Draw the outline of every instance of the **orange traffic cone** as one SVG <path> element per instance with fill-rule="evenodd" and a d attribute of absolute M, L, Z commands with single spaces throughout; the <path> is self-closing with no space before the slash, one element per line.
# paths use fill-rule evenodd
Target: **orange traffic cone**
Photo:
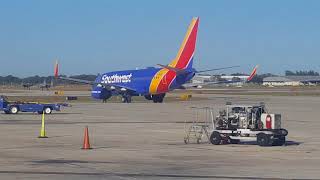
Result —
<path fill-rule="evenodd" d="M 84 138 L 83 145 L 82 149 L 87 150 L 92 149 L 90 146 L 89 137 L 88 126 L 85 127 Z"/>

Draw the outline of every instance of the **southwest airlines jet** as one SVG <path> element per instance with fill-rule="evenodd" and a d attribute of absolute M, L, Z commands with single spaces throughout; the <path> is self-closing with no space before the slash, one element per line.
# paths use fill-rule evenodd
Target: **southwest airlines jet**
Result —
<path fill-rule="evenodd" d="M 160 68 L 154 68 L 154 67 L 143 69 L 108 72 L 97 76 L 94 82 L 66 77 L 58 77 L 58 65 L 56 62 L 55 71 L 55 77 L 62 79 L 83 83 L 92 84 L 92 89 L 91 94 L 93 98 L 98 99 L 106 100 L 113 96 L 122 95 L 122 102 L 131 103 L 131 96 L 144 96 L 147 100 L 151 100 L 155 103 L 162 103 L 166 93 L 172 90 L 184 88 L 182 86 L 192 79 L 196 73 L 206 71 L 197 71 L 192 67 L 193 63 L 196 44 L 199 21 L 199 18 L 193 18 L 180 48 L 175 58 L 167 65 L 160 65 L 159 63 Z M 227 67 L 225 68 L 205 70 L 210 71 L 229 68 L 232 67 Z"/>

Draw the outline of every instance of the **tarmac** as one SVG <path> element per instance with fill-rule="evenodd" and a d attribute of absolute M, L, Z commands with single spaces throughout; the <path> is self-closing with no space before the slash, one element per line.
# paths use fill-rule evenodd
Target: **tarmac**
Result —
<path fill-rule="evenodd" d="M 143 102 L 127 104 L 117 103 L 72 103 L 72 107 L 68 107 L 45 117 L 46 121 L 46 133 L 49 138 L 43 139 L 38 138 L 41 126 L 41 115 L 28 113 L 21 113 L 13 115 L 0 114 L 0 163 L 0 179 L 121 179 L 320 179 L 320 137 L 318 133 L 320 125 L 319 114 L 320 96 L 263 96 L 251 95 L 195 94 L 200 99 L 185 101 L 172 101 L 158 104 Z M 282 125 L 289 131 L 286 146 L 270 147 L 260 147 L 253 142 L 248 142 L 235 145 L 213 145 L 206 142 L 185 144 L 183 140 L 185 135 L 185 121 L 191 122 L 195 117 L 190 107 L 194 106 L 199 107 L 209 106 L 214 109 L 217 116 L 218 109 L 222 109 L 227 101 L 237 104 L 248 104 L 264 102 L 271 113 L 282 113 Z M 91 150 L 81 150 L 85 125 L 89 127 Z"/>

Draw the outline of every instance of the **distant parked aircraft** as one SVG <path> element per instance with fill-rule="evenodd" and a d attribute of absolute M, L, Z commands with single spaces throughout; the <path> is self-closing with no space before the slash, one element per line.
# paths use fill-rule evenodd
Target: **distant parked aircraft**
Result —
<path fill-rule="evenodd" d="M 251 81 L 256 74 L 257 73 L 258 65 L 254 67 L 254 68 L 250 74 L 246 79 L 234 78 L 231 80 L 220 80 L 209 82 L 190 83 L 187 83 L 183 85 L 183 88 L 202 88 L 203 86 L 219 84 L 229 84 L 243 82 L 241 83 L 246 83 Z"/>
<path fill-rule="evenodd" d="M 31 87 L 34 85 L 30 83 L 22 83 L 23 88 L 26 89 L 30 90 L 30 86 Z"/>
<path fill-rule="evenodd" d="M 49 90 L 51 86 L 49 83 L 48 85 L 45 79 L 43 83 L 39 85 L 40 88 L 43 92 L 44 89 Z"/>

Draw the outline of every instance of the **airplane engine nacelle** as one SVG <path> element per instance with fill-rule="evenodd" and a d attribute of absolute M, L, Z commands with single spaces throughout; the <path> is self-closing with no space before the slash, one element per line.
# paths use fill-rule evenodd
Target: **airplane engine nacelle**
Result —
<path fill-rule="evenodd" d="M 95 88 L 94 86 L 91 92 L 92 97 L 96 99 L 109 99 L 112 95 L 112 93 L 108 90 L 103 87 L 100 87 L 96 86 Z"/>

